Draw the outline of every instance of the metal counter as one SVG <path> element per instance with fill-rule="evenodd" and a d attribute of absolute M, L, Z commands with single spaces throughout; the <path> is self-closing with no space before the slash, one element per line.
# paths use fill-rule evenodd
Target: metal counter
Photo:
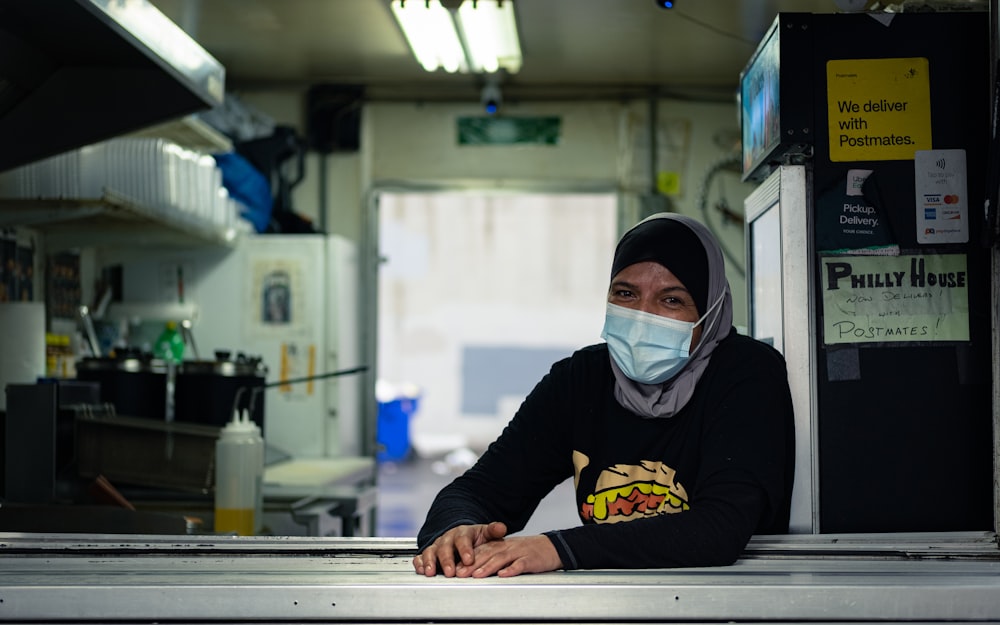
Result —
<path fill-rule="evenodd" d="M 291 459 L 265 467 L 263 490 L 264 534 L 324 537 L 337 536 L 370 536 L 374 534 L 377 497 L 375 459 L 370 457 L 341 457 L 313 459 Z M 123 488 L 122 491 L 138 510 L 199 519 L 200 529 L 210 532 L 215 521 L 212 493 L 178 492 L 147 488 Z"/>
<path fill-rule="evenodd" d="M 821 622 L 924 621 L 1000 622 L 1000 563 L 995 534 L 969 535 L 954 543 L 890 537 L 887 542 L 831 537 L 776 537 L 752 542 L 744 558 L 731 567 L 663 570 L 558 572 L 490 580 L 427 578 L 414 574 L 410 562 L 412 539 L 330 538 L 239 538 L 100 536 L 1 534 L 0 539 L 0 621 L 81 623 L 138 622 L 232 623 L 241 622 L 467 622 L 486 623 L 553 622 Z"/>

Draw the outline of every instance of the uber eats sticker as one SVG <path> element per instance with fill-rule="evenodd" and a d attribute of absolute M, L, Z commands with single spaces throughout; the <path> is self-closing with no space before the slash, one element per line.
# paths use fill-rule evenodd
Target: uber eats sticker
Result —
<path fill-rule="evenodd" d="M 929 255 L 824 257 L 821 262 L 821 287 L 823 296 L 824 344 L 886 342 L 969 341 L 967 266 L 966 256 L 962 254 L 943 255 Z"/>
<path fill-rule="evenodd" d="M 909 58 L 833 60 L 827 62 L 829 157 L 832 162 L 888 160 L 912 160 L 915 151 L 931 149 L 931 124 L 928 61 L 925 57 Z"/>

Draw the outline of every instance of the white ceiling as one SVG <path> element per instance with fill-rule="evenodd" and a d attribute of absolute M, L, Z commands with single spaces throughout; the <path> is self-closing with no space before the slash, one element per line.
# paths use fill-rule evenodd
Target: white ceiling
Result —
<path fill-rule="evenodd" d="M 834 0 L 677 0 L 674 10 L 659 9 L 653 0 L 514 0 L 524 56 L 523 69 L 516 75 L 504 77 L 504 100 L 555 98 L 618 97 L 656 89 L 666 95 L 732 100 L 741 70 L 777 12 L 836 12 Z M 306 87 L 319 83 L 364 85 L 369 99 L 478 99 L 482 78 L 469 75 L 424 72 L 413 59 L 389 9 L 389 0 L 151 0 L 160 10 L 186 30 L 225 66 L 229 91 Z"/>

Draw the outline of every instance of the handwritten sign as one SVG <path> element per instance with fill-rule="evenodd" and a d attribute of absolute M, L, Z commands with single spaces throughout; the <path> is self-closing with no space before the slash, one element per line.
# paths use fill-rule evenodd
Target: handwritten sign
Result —
<path fill-rule="evenodd" d="M 913 160 L 915 150 L 931 150 L 931 122 L 928 59 L 920 57 L 906 58 L 832 60 L 827 65 L 829 151 L 831 162 L 842 162 L 884 160 Z"/>
<path fill-rule="evenodd" d="M 842 257 L 826 257 L 822 259 L 820 287 L 823 291 L 824 344 L 882 342 L 969 341 L 967 258 L 961 254 L 944 255 L 916 255 L 885 257 L 858 256 Z"/>

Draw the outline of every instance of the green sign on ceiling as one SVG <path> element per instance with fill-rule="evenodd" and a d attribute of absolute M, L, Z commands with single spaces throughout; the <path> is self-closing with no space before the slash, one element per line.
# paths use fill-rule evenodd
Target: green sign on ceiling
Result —
<path fill-rule="evenodd" d="M 460 117 L 457 121 L 457 137 L 459 145 L 510 145 L 519 144 L 552 145 L 558 144 L 561 127 L 561 118 L 553 116 L 543 117 L 511 117 L 507 116 L 489 117 Z"/>

